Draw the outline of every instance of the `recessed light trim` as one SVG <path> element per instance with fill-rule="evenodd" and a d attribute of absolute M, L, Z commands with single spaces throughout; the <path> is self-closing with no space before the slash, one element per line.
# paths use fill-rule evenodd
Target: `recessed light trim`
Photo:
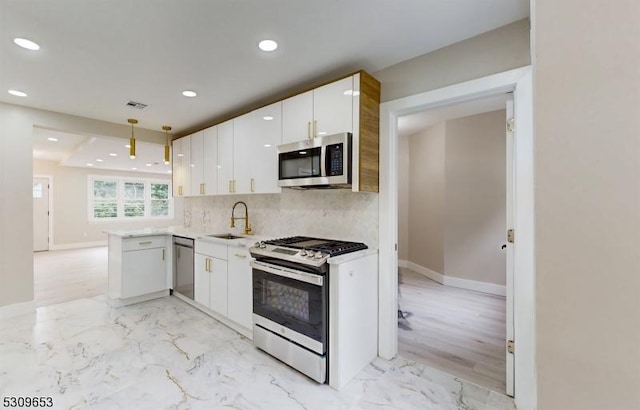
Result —
<path fill-rule="evenodd" d="M 30 40 L 23 38 L 15 38 L 14 41 L 15 44 L 25 49 L 36 51 L 40 49 L 40 46 L 36 43 Z"/>
<path fill-rule="evenodd" d="M 192 98 L 197 96 L 197 93 L 194 91 L 190 90 L 186 90 L 182 92 L 182 95 L 186 97 Z"/>
<path fill-rule="evenodd" d="M 60 141 L 56 138 L 52 137 L 48 137 L 47 140 L 53 142 L 57 142 Z"/>
<path fill-rule="evenodd" d="M 273 40 L 268 39 L 260 41 L 258 45 L 260 49 L 266 52 L 271 52 L 277 49 L 278 47 L 278 43 Z"/>
<path fill-rule="evenodd" d="M 12 90 L 8 90 L 8 93 L 15 96 L 20 97 L 27 97 L 27 93 L 26 93 L 22 91 L 16 90 L 10 89 Z"/>

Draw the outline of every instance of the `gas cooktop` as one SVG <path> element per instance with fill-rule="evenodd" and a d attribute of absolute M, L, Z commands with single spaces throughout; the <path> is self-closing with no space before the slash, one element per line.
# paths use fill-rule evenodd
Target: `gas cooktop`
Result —
<path fill-rule="evenodd" d="M 369 248 L 364 243 L 350 242 L 347 241 L 324 239 L 300 236 L 294 236 L 285 238 L 264 241 L 264 243 L 268 245 L 281 246 L 296 249 L 303 249 L 307 251 L 321 252 L 330 256 L 336 256 Z"/>

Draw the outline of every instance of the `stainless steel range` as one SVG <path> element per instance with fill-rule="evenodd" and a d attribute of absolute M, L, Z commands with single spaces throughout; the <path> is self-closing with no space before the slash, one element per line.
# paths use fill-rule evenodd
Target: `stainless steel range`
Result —
<path fill-rule="evenodd" d="M 329 294 L 328 277 L 329 265 L 327 261 L 330 257 L 366 249 L 366 244 L 351 242 L 297 236 L 261 242 L 250 249 L 250 253 L 256 260 L 252 262 L 253 278 L 253 338 L 255 346 L 279 359 L 322 384 L 327 381 L 328 351 L 328 322 Z"/>

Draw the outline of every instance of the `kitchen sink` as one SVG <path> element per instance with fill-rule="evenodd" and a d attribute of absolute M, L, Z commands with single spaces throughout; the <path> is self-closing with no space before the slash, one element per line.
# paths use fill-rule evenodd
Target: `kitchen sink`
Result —
<path fill-rule="evenodd" d="M 222 239 L 226 239 L 230 240 L 235 239 L 241 239 L 246 238 L 242 236 L 238 236 L 230 233 L 225 233 L 223 234 L 218 234 L 206 235 L 208 236 Z"/>

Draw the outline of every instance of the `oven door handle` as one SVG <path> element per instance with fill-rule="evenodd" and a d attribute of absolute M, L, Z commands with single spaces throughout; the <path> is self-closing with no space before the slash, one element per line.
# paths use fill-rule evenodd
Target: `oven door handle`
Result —
<path fill-rule="evenodd" d="M 271 274 L 296 280 L 319 286 L 323 286 L 324 280 L 323 276 L 313 274 L 305 272 L 292 270 L 278 266 L 264 263 L 259 261 L 252 261 L 251 264 L 252 268 L 266 272 Z"/>

